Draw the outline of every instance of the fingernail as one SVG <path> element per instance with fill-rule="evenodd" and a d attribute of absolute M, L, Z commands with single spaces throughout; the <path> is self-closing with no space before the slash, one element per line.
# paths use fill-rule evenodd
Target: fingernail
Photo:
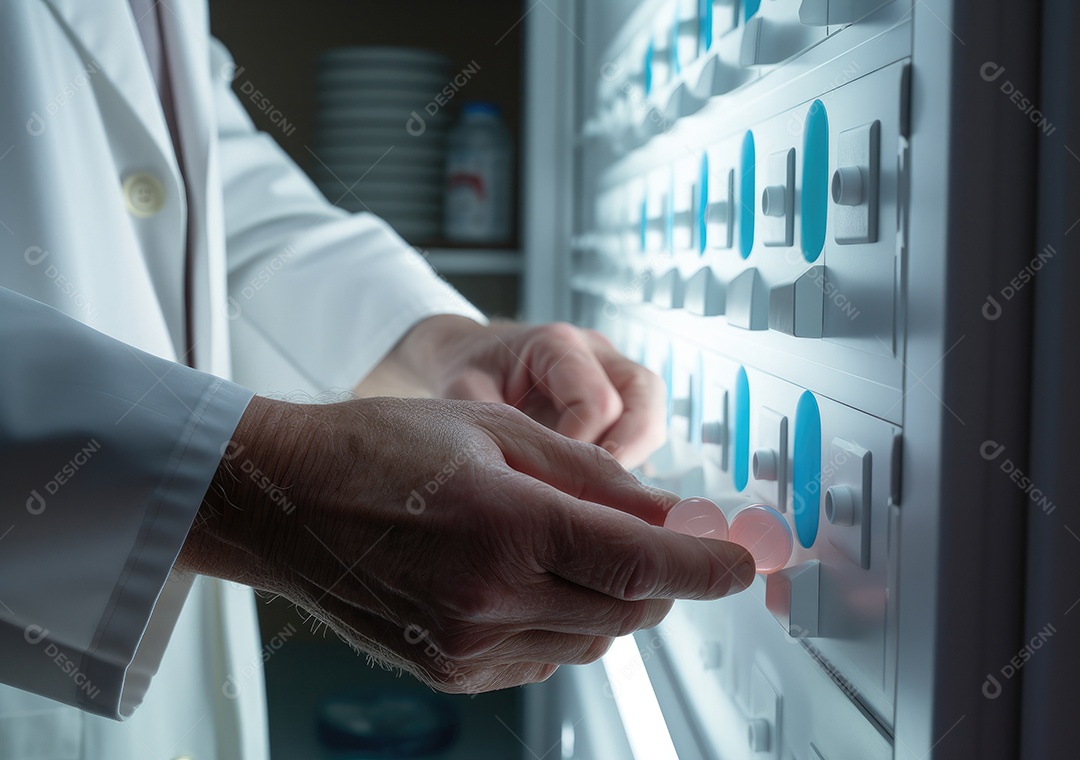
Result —
<path fill-rule="evenodd" d="M 735 568 L 732 574 L 733 578 L 729 593 L 737 593 L 746 589 L 752 584 L 756 576 L 756 569 L 754 564 L 750 562 L 743 562 Z"/>

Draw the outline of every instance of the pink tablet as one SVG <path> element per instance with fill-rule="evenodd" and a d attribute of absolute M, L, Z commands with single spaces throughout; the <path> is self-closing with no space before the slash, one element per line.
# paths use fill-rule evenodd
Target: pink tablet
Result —
<path fill-rule="evenodd" d="M 728 539 L 745 547 L 755 559 L 757 573 L 768 574 L 784 568 L 791 556 L 794 545 L 792 532 L 785 518 L 773 508 L 763 504 L 754 504 L 743 508 L 733 516 Z"/>
<path fill-rule="evenodd" d="M 664 527 L 686 535 L 727 541 L 729 532 L 727 519 L 720 507 L 710 500 L 699 497 L 692 497 L 681 500 L 669 510 L 664 523 Z"/>

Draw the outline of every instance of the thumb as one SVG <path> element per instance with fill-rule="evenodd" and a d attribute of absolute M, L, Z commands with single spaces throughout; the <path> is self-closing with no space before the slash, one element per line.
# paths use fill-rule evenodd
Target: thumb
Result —
<path fill-rule="evenodd" d="M 624 514 L 592 504 L 575 504 L 565 497 L 560 508 L 549 509 L 546 514 L 551 530 L 537 549 L 541 564 L 547 570 L 569 581 L 615 598 L 632 601 L 653 598 L 714 599 L 743 590 L 751 584 L 755 576 L 754 560 L 745 548 L 731 542 L 691 537 L 662 528 L 646 525 Z"/>

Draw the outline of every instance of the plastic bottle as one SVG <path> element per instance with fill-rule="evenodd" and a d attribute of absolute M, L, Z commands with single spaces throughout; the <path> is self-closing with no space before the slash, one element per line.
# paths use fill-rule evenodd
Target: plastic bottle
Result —
<path fill-rule="evenodd" d="M 458 125 L 451 131 L 448 142 L 444 233 L 448 239 L 461 242 L 496 244 L 509 242 L 512 236 L 512 212 L 513 206 L 512 165 L 513 143 L 509 130 L 502 121 L 498 106 L 491 102 L 471 101 L 463 104 Z"/>

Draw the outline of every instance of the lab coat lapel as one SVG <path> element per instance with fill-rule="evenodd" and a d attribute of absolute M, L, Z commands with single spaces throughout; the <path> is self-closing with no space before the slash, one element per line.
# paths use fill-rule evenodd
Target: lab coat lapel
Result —
<path fill-rule="evenodd" d="M 148 170 L 164 184 L 167 195 L 178 199 L 167 216 L 160 214 L 132 223 L 143 228 L 140 253 L 146 262 L 162 313 L 166 321 L 176 357 L 182 360 L 185 352 L 184 325 L 184 264 L 182 245 L 187 213 L 183 182 L 178 167 L 176 154 L 165 119 L 157 87 L 147 61 L 141 37 L 128 0 L 44 0 L 82 58 L 86 69 L 95 72 L 92 79 L 112 91 L 111 112 L 101 115 L 114 135 L 142 133 L 148 139 L 131 141 L 139 148 L 120 147 L 123 157 L 117 182 L 131 172 Z M 116 106 L 118 102 L 127 108 L 124 114 Z"/>
<path fill-rule="evenodd" d="M 130 7 L 125 0 L 107 0 L 103 2 L 87 2 L 83 0 L 45 0 L 69 33 L 81 47 L 88 59 L 85 63 L 109 79 L 123 98 L 130 104 L 134 115 L 152 137 L 159 150 L 178 178 L 174 152 L 162 111 L 156 87 L 147 65 L 137 65 L 145 61 L 145 55 Z"/>
<path fill-rule="evenodd" d="M 171 77 L 180 145 L 189 197 L 188 253 L 192 270 L 192 320 L 194 328 L 194 367 L 223 374 L 228 371 L 229 362 L 227 341 L 224 334 L 224 311 L 227 300 L 223 238 L 222 202 L 217 171 L 215 122 L 211 77 L 217 75 L 227 76 L 228 72 L 211 72 L 208 50 L 209 31 L 205 4 L 180 0 L 159 1 L 166 62 Z"/>

